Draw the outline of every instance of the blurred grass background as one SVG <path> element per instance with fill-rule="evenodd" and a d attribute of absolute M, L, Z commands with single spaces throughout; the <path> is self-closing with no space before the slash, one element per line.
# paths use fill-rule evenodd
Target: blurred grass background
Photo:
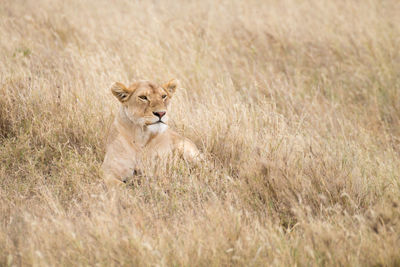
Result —
<path fill-rule="evenodd" d="M 0 266 L 170 265 L 375 266 L 400 266 L 400 2 L 395 0 L 339 1 L 296 0 L 204 1 L 88 1 L 15 0 L 1 2 L 0 11 Z M 111 83 L 119 81 L 127 84 L 136 79 L 147 79 L 160 83 L 174 77 L 181 81 L 182 87 L 174 97 L 171 109 L 174 129 L 191 139 L 211 160 L 212 164 L 189 170 L 183 161 L 155 178 L 149 178 L 139 186 L 108 192 L 101 184 L 100 166 L 104 156 L 104 143 L 118 104 L 109 91 Z M 260 159 L 264 167 L 258 172 Z"/>

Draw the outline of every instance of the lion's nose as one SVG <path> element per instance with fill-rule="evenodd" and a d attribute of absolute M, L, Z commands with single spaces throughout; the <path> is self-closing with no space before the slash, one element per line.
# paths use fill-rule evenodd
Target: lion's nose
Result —
<path fill-rule="evenodd" d="M 159 117 L 160 120 L 166 113 L 165 111 L 159 112 L 161 111 L 157 112 L 153 112 L 154 115 L 158 117 Z"/>

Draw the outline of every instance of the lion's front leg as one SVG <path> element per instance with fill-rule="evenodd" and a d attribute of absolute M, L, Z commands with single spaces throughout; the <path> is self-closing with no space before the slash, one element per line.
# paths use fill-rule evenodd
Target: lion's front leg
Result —
<path fill-rule="evenodd" d="M 179 144 L 178 143 L 177 150 L 182 157 L 186 160 L 193 163 L 198 164 L 203 161 L 205 160 L 205 156 L 199 151 L 195 144 L 188 139 L 184 138 Z"/>

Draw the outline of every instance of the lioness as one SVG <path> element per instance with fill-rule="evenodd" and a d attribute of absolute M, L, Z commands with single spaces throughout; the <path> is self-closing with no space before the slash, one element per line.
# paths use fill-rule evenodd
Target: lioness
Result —
<path fill-rule="evenodd" d="M 105 158 L 102 167 L 107 184 L 120 184 L 130 177 L 136 174 L 141 168 L 142 160 L 144 156 L 157 160 L 166 157 L 174 152 L 181 154 L 185 159 L 197 161 L 201 155 L 194 143 L 168 128 L 168 113 L 167 109 L 171 98 L 178 87 L 178 82 L 174 79 L 160 86 L 148 81 L 139 81 L 135 82 L 128 87 L 123 84 L 118 82 L 113 85 L 111 89 L 114 96 L 120 101 L 121 105 L 120 109 L 112 125 L 107 141 Z"/>

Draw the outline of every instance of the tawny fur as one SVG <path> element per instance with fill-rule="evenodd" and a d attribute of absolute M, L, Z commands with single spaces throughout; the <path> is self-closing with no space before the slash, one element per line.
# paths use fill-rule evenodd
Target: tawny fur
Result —
<path fill-rule="evenodd" d="M 107 184 L 120 184 L 126 179 L 133 175 L 137 171 L 142 169 L 144 162 L 156 161 L 167 158 L 174 153 L 181 155 L 187 160 L 192 161 L 197 161 L 201 155 L 194 143 L 168 128 L 168 109 L 169 102 L 178 85 L 176 80 L 173 80 L 161 86 L 155 84 L 148 81 L 138 81 L 127 87 L 120 83 L 115 83 L 111 89 L 115 97 L 120 101 L 121 105 L 120 109 L 112 125 L 106 146 L 106 153 L 102 167 L 105 179 Z M 167 112 L 160 118 L 157 114 L 163 113 Z"/>

